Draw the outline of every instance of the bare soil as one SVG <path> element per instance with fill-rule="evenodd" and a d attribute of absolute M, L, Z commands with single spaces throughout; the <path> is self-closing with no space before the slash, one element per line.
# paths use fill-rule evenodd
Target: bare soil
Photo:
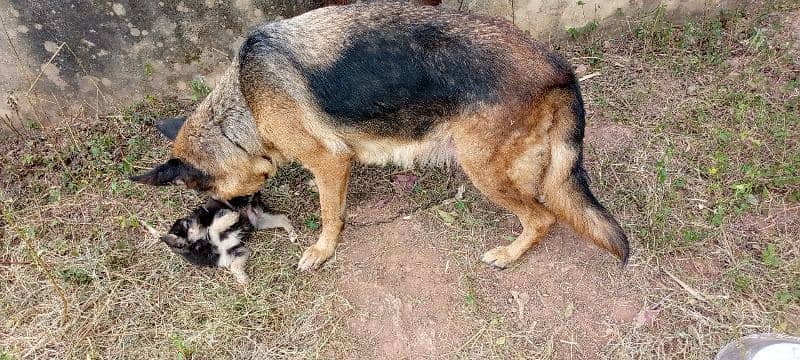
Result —
<path fill-rule="evenodd" d="M 495 233 L 482 241 L 482 247 L 470 249 L 463 244 L 453 243 L 451 229 L 441 221 L 423 216 L 400 216 L 415 208 L 401 195 L 378 195 L 350 204 L 349 222 L 360 224 L 383 223 L 378 225 L 346 227 L 335 260 L 335 286 L 352 307 L 344 317 L 348 336 L 344 336 L 346 352 L 338 353 L 336 357 L 418 358 L 454 355 L 471 345 L 471 337 L 482 329 L 475 322 L 475 312 L 469 309 L 477 299 L 485 299 L 484 309 L 503 321 L 502 328 L 513 333 L 542 334 L 552 353 L 568 355 L 576 359 L 593 359 L 608 343 L 619 326 L 632 323 L 645 302 L 643 294 L 629 284 L 636 273 L 636 267 L 621 269 L 610 256 L 579 237 L 568 228 L 557 226 L 514 267 L 504 270 L 495 269 L 479 262 L 480 253 L 514 237 L 521 229 L 514 217 L 507 214 Z M 592 126 L 591 132 L 615 137 L 631 135 L 625 126 Z M 614 144 L 603 140 L 598 144 Z"/>

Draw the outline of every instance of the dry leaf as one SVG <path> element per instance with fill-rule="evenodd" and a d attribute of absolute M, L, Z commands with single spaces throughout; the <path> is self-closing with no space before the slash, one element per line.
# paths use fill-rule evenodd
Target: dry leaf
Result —
<path fill-rule="evenodd" d="M 655 320 L 660 310 L 656 309 L 644 309 L 637 314 L 634 320 L 636 327 L 645 326 L 652 324 Z"/>

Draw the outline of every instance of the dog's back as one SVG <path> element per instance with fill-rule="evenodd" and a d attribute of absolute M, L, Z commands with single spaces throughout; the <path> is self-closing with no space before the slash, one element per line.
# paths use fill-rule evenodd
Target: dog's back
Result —
<path fill-rule="evenodd" d="M 546 89 L 571 83 L 574 79 L 570 66 L 561 58 L 547 51 L 507 22 L 491 18 L 391 2 L 322 8 L 291 19 L 263 24 L 251 33 L 239 53 L 241 87 L 248 103 L 257 102 L 267 87 L 280 90 L 315 113 L 325 114 L 331 126 L 378 136 L 409 139 L 422 139 L 439 124 L 453 117 L 482 107 L 512 103 L 523 107 Z"/>

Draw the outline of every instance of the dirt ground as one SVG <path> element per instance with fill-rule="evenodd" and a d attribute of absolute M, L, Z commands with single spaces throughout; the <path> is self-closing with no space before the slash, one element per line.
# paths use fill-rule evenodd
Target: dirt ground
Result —
<path fill-rule="evenodd" d="M 509 215 L 502 215 L 506 220 L 497 227 L 498 231 L 472 235 L 479 237 L 476 247 L 454 241 L 441 221 L 424 219 L 419 216 L 395 219 L 381 225 L 349 228 L 342 234 L 346 242 L 340 246 L 336 260 L 335 283 L 342 295 L 353 307 L 345 320 L 349 340 L 357 351 L 338 355 L 357 357 L 365 354 L 369 357 L 418 358 L 433 356 L 447 356 L 470 347 L 486 324 L 477 324 L 469 308 L 469 296 L 485 299 L 492 313 L 506 323 L 507 331 L 523 333 L 547 333 L 545 341 L 554 353 L 567 354 L 574 358 L 591 358 L 607 345 L 616 326 L 631 323 L 645 302 L 644 294 L 630 288 L 630 278 L 636 275 L 636 265 L 622 270 L 610 256 L 580 238 L 568 228 L 558 227 L 518 264 L 507 270 L 494 269 L 479 263 L 480 251 L 506 242 L 503 235 L 512 236 L 521 230 L 518 222 Z M 413 207 L 395 198 L 374 197 L 352 205 L 351 220 L 363 223 L 379 222 L 391 217 L 391 212 Z M 512 341 L 500 335 L 496 341 Z"/>
<path fill-rule="evenodd" d="M 188 112 L 196 103 L 183 98 L 149 99 L 104 117 L 87 112 L 46 127 L 35 121 L 2 131 L 0 189 L 0 359 L 174 359 L 361 358 L 708 359 L 726 343 L 743 335 L 767 332 L 800 334 L 800 49 L 800 2 L 765 0 L 738 11 L 714 13 L 680 24 L 666 19 L 663 10 L 627 15 L 613 29 L 573 28 L 569 38 L 548 43 L 576 66 L 587 108 L 586 165 L 594 193 L 618 219 L 632 242 L 633 255 L 627 268 L 561 224 L 508 270 L 490 268 L 478 260 L 483 252 L 512 240 L 522 229 L 514 217 L 484 200 L 458 169 L 412 169 L 355 167 L 348 195 L 348 222 L 334 258 L 315 273 L 298 272 L 295 266 L 304 249 L 319 236 L 318 196 L 308 173 L 296 165 L 287 166 L 264 186 L 269 204 L 290 216 L 300 236 L 294 244 L 280 231 L 259 231 L 248 245 L 254 253 L 247 267 L 253 281 L 243 288 L 224 270 L 192 267 L 174 255 L 147 231 L 148 224 L 161 231 L 204 200 L 197 194 L 176 188 L 148 188 L 126 179 L 167 158 L 169 144 L 152 128 L 157 119 Z"/>

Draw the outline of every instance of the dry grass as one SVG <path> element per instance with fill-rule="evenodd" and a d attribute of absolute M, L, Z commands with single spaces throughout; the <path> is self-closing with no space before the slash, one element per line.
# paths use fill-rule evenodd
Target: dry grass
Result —
<path fill-rule="evenodd" d="M 640 248 L 633 261 L 644 272 L 636 283 L 648 295 L 647 306 L 662 316 L 649 328 L 629 328 L 612 348 L 616 356 L 627 355 L 638 358 L 707 358 L 727 340 L 755 332 L 800 332 L 800 242 L 800 171 L 800 81 L 797 29 L 798 2 L 767 2 L 742 11 L 722 14 L 716 19 L 680 25 L 669 24 L 657 11 L 629 25 L 628 37 L 610 38 L 591 34 L 581 39 L 583 55 L 598 57 L 589 67 L 604 74 L 585 83 L 591 121 L 624 126 L 635 134 L 616 149 L 600 144 L 601 151 L 590 151 L 589 173 L 601 175 L 595 185 L 613 202 L 610 206 L 621 217 Z"/>
<path fill-rule="evenodd" d="M 800 14 L 797 1 L 768 2 L 737 13 L 711 14 L 705 20 L 681 25 L 670 23 L 657 10 L 622 22 L 622 32 L 573 32 L 577 39 L 555 43 L 584 73 L 601 73 L 583 83 L 590 123 L 587 156 L 595 190 L 630 233 L 637 252 L 618 292 L 641 297 L 641 310 L 655 315 L 654 322 L 617 324 L 599 351 L 604 358 L 708 358 L 728 340 L 749 333 L 772 331 L 800 335 L 800 116 L 800 39 L 792 38 L 792 19 Z M 288 244 L 280 233 L 260 233 L 252 244 L 253 283 L 246 289 L 237 288 L 225 272 L 191 267 L 173 256 L 143 229 L 142 221 L 162 229 L 202 200 L 197 195 L 174 188 L 152 189 L 131 184 L 125 178 L 166 157 L 167 145 L 151 127 L 155 119 L 185 111 L 190 104 L 150 99 L 110 117 L 71 120 L 42 129 L 33 123 L 19 135 L 7 133 L 0 146 L 3 168 L 0 178 L 1 234 L 0 259 L 0 359 L 57 358 L 315 358 L 356 351 L 364 344 L 351 340 L 343 319 L 354 311 L 335 286 L 336 263 L 316 274 L 298 274 L 294 267 L 305 243 L 313 239 L 316 226 L 316 193 L 307 185 L 308 173 L 296 167 L 286 168 L 267 186 L 275 207 L 288 211 L 303 234 L 300 244 Z M 458 172 L 434 170 L 417 172 L 422 179 L 408 199 L 432 232 L 446 232 L 454 245 L 447 245 L 448 257 L 462 272 L 459 282 L 465 303 L 457 305 L 471 333 L 448 354 L 452 357 L 476 356 L 558 358 L 594 356 L 563 351 L 572 345 L 553 336 L 552 328 L 520 329 L 493 305 L 490 292 L 479 288 L 483 272 L 477 258 L 506 216 L 469 188 L 462 202 L 448 202 L 464 179 Z M 390 180 L 396 169 L 359 168 L 353 178 L 350 200 L 397 192 Z M 440 211 L 456 215 L 456 221 L 442 230 Z M 602 138 L 609 127 L 619 131 Z M 570 326 L 570 316 L 564 317 L 562 326 Z"/>
<path fill-rule="evenodd" d="M 308 283 L 314 278 L 295 275 L 293 268 L 298 248 L 262 235 L 252 265 L 269 271 L 244 292 L 231 285 L 227 273 L 192 268 L 170 256 L 140 225 L 143 220 L 164 229 L 172 220 L 201 201 L 195 194 L 174 189 L 151 190 L 135 186 L 125 180 L 130 173 L 140 171 L 133 166 L 166 156 L 164 142 L 151 128 L 154 117 L 172 113 L 176 110 L 151 102 L 125 112 L 123 116 L 31 132 L 31 139 L 6 142 L 4 160 L 9 164 L 4 175 L 2 265 L 4 296 L 0 304 L 3 321 L 2 348 L 20 358 L 84 358 L 88 355 L 106 358 L 161 358 L 170 353 L 220 354 L 249 353 L 271 356 L 313 356 L 327 341 L 338 317 L 329 309 L 340 302 L 329 288 Z M 37 252 L 47 265 L 44 269 L 31 258 Z M 66 294 L 66 309 L 57 294 L 60 287 Z M 57 278 L 55 286 L 48 281 L 49 276 Z"/>

